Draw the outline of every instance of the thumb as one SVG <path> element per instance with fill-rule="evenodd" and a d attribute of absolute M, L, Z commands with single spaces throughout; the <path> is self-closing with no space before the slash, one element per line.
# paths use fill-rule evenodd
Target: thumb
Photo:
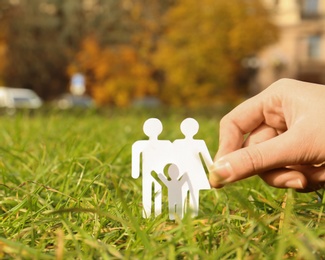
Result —
<path fill-rule="evenodd" d="M 293 138 L 300 135 L 294 135 L 291 130 L 266 141 L 233 151 L 219 158 L 210 168 L 210 183 L 212 187 L 218 188 L 223 186 L 224 184 L 237 181 L 266 171 L 291 165 L 301 164 L 304 156 L 308 156 L 305 151 L 303 142 L 301 140 L 304 138 Z"/>

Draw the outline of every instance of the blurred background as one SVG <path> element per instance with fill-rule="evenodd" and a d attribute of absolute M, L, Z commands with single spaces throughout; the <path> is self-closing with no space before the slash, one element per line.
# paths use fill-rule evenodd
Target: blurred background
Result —
<path fill-rule="evenodd" d="M 279 78 L 288 77 L 318 83 L 325 83 L 325 1 L 315 0 L 165 0 L 0 0 L 0 86 L 31 89 L 47 103 L 57 99 L 63 108 L 73 104 L 92 105 L 125 107 L 143 104 L 192 107 L 232 101 L 248 97 L 257 93 Z"/>

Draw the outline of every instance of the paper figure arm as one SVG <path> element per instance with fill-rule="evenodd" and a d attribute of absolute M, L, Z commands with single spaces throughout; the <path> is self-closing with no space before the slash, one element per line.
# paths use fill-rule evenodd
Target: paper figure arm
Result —
<path fill-rule="evenodd" d="M 159 172 L 158 177 L 167 187 L 168 185 L 168 180 L 164 174 L 160 173 Z"/>
<path fill-rule="evenodd" d="M 142 147 L 140 143 L 137 142 L 132 145 L 132 166 L 131 173 L 133 178 L 138 178 L 140 175 L 140 159 L 142 151 L 141 152 L 141 147 Z"/>
<path fill-rule="evenodd" d="M 185 182 L 189 181 L 189 178 L 187 173 L 185 173 L 180 177 L 179 181 L 182 186 Z"/>
<path fill-rule="evenodd" d="M 213 161 L 209 152 L 205 144 L 206 143 L 201 143 L 203 144 L 200 150 L 200 155 L 201 155 L 203 160 L 206 165 L 206 166 L 208 169 L 213 165 Z"/>

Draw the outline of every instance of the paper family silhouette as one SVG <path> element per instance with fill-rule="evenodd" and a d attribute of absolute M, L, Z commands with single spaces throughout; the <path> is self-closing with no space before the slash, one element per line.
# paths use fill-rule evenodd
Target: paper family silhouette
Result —
<path fill-rule="evenodd" d="M 140 140 L 134 143 L 132 147 L 132 178 L 138 178 L 142 173 L 142 193 L 143 215 L 144 219 L 150 217 L 154 208 L 155 217 L 162 212 L 162 183 L 168 188 L 168 198 L 169 218 L 174 220 L 176 216 L 182 219 L 189 206 L 193 216 L 197 216 L 199 209 L 199 194 L 200 190 L 206 190 L 210 188 L 204 165 L 208 168 L 212 165 L 212 160 L 204 140 L 193 139 L 199 129 L 199 124 L 194 118 L 188 118 L 183 121 L 180 126 L 181 131 L 184 135 L 184 139 L 178 139 L 173 142 L 166 140 L 157 139 L 163 129 L 161 121 L 156 118 L 151 118 L 146 120 L 143 126 L 144 133 L 148 136 L 148 140 Z M 166 169 L 169 177 L 165 175 Z"/>

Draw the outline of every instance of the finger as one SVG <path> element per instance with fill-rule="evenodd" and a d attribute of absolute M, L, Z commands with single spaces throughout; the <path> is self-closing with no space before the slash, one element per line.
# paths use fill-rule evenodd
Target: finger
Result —
<path fill-rule="evenodd" d="M 303 172 L 307 178 L 309 180 L 307 181 L 314 184 L 318 183 L 325 182 L 325 166 L 318 167 L 314 167 L 310 166 L 310 167 L 304 169 Z"/>
<path fill-rule="evenodd" d="M 299 132 L 297 134 L 295 130 L 290 130 L 274 138 L 258 144 L 249 146 L 230 153 L 217 160 L 210 169 L 211 185 L 214 187 L 223 184 L 240 180 L 252 176 L 256 174 L 274 169 L 286 167 L 288 165 L 295 165 L 301 162 L 304 163 L 304 155 L 306 157 L 303 139 L 297 139 Z"/>
<path fill-rule="evenodd" d="M 214 174 L 210 174 L 209 177 L 209 182 L 211 187 L 218 189 L 224 187 L 224 184 L 220 180 L 219 176 L 218 176 Z"/>
<path fill-rule="evenodd" d="M 218 159 L 224 155 L 228 153 L 236 150 L 242 147 L 244 140 L 244 135 L 252 131 L 260 125 L 263 121 L 263 115 L 258 111 L 262 111 L 262 105 L 260 102 L 256 102 L 257 96 L 242 103 L 221 119 L 220 123 L 219 138 L 219 148 L 215 159 Z M 249 114 L 251 110 L 253 113 Z"/>
<path fill-rule="evenodd" d="M 323 164 L 321 164 L 317 166 L 313 165 L 300 165 L 288 166 L 287 168 L 301 172 L 305 175 L 309 183 L 314 183 L 325 182 L 325 165 Z"/>
<path fill-rule="evenodd" d="M 258 128 L 263 122 L 267 125 L 275 129 L 278 133 L 282 133 L 287 130 L 287 127 L 282 109 L 282 103 L 280 94 L 280 90 L 275 96 L 272 92 L 274 88 L 269 88 L 254 97 L 243 102 L 220 120 L 219 141 L 219 148 L 215 158 L 216 160 L 227 154 L 236 150 L 242 147 L 244 140 L 244 135 L 249 133 Z"/>
<path fill-rule="evenodd" d="M 279 188 L 291 188 L 295 189 L 299 192 L 309 192 L 317 190 L 324 187 L 325 179 L 325 166 L 320 167 L 316 167 L 308 165 L 298 165 L 296 166 L 291 166 L 288 168 L 278 169 L 263 173 L 259 175 L 263 180 L 271 186 Z"/>
<path fill-rule="evenodd" d="M 299 167 L 301 172 L 305 175 L 308 181 L 307 186 L 303 189 L 297 189 L 298 192 L 308 192 L 315 191 L 319 189 L 324 188 L 325 178 L 325 166 L 323 165 L 317 167 L 308 165 L 304 165 Z"/>
<path fill-rule="evenodd" d="M 261 124 L 258 128 L 251 133 L 245 141 L 243 145 L 243 147 L 246 147 L 250 145 L 257 144 L 270 139 L 276 136 L 277 136 L 277 134 L 276 130 L 270 127 L 265 124 Z M 211 175 L 210 176 L 210 183 L 213 187 L 213 183 L 215 188 L 220 188 L 224 186 L 224 185 L 219 182 L 217 176 L 213 174 Z"/>
<path fill-rule="evenodd" d="M 308 184 L 304 189 L 296 189 L 297 192 L 301 193 L 305 193 L 312 192 L 316 191 L 320 189 L 324 189 L 325 185 L 325 182 L 321 182 L 323 183 L 312 184 Z"/>
<path fill-rule="evenodd" d="M 307 179 L 303 173 L 293 169 L 284 168 L 273 170 L 263 173 L 258 175 L 269 185 L 278 188 L 288 188 L 299 189 L 303 189 L 307 187 L 308 183 Z"/>
<path fill-rule="evenodd" d="M 270 139 L 275 137 L 278 135 L 277 131 L 273 128 L 265 124 L 261 124 L 259 127 L 249 134 L 243 145 L 243 147 L 245 147 L 263 142 Z"/>

